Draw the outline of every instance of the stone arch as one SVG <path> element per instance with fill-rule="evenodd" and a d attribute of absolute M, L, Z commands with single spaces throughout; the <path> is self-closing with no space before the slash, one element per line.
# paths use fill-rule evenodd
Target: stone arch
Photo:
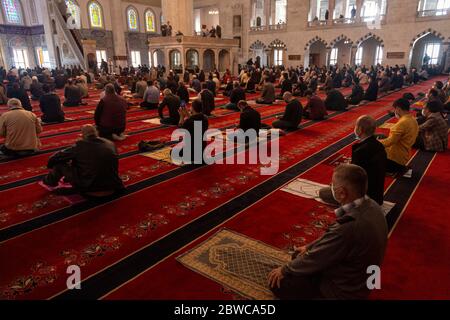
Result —
<path fill-rule="evenodd" d="M 445 37 L 439 32 L 431 28 L 428 29 L 416 35 L 412 40 L 410 44 L 411 49 L 417 41 L 425 36 L 426 36 L 429 34 L 431 34 L 439 38 L 444 42 L 445 41 Z M 450 41 L 450 36 L 449 39 Z"/>
<path fill-rule="evenodd" d="M 384 46 L 384 41 L 378 36 L 373 33 L 369 32 L 369 33 L 365 35 L 356 41 L 356 47 L 358 47 L 365 41 L 371 38 L 374 38 L 374 40 L 378 41 L 383 48 Z"/>
<path fill-rule="evenodd" d="M 304 49 L 305 51 L 309 50 L 310 46 L 315 43 L 317 42 L 321 42 L 323 44 L 328 48 L 328 45 L 326 41 L 321 38 L 317 36 L 313 38 L 314 39 L 309 40 Z"/>
<path fill-rule="evenodd" d="M 285 43 L 278 39 L 276 39 L 270 43 L 269 46 L 270 49 L 282 49 L 287 50 L 287 47 Z"/>
<path fill-rule="evenodd" d="M 333 48 L 337 43 L 343 40 L 348 42 L 349 45 L 353 46 L 353 41 L 349 38 L 343 34 L 339 36 L 338 37 L 331 41 L 329 47 Z"/>
<path fill-rule="evenodd" d="M 264 51 L 267 48 L 265 44 L 259 40 L 257 40 L 248 48 L 251 50 L 263 49 Z"/>

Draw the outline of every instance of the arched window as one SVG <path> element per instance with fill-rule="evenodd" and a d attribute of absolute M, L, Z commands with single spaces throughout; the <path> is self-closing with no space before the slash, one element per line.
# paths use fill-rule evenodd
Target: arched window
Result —
<path fill-rule="evenodd" d="M 88 8 L 90 20 L 91 27 L 96 28 L 103 28 L 103 16 L 102 9 L 100 5 L 97 1 L 93 1 L 89 4 Z"/>
<path fill-rule="evenodd" d="M 127 15 L 128 25 L 129 30 L 133 31 L 137 31 L 139 29 L 138 26 L 138 15 L 137 10 L 133 7 L 129 7 L 127 11 Z"/>
<path fill-rule="evenodd" d="M 17 0 L 2 0 L 2 4 L 5 17 L 7 23 L 14 24 L 24 24 L 22 10 L 20 2 Z"/>
<path fill-rule="evenodd" d="M 68 10 L 68 12 L 70 12 L 72 16 L 75 20 L 77 26 L 79 27 L 80 25 L 80 10 L 78 4 L 73 0 L 65 0 Z"/>
<path fill-rule="evenodd" d="M 155 16 L 153 12 L 150 9 L 146 11 L 145 15 L 146 31 L 149 32 L 156 32 L 155 20 Z"/>

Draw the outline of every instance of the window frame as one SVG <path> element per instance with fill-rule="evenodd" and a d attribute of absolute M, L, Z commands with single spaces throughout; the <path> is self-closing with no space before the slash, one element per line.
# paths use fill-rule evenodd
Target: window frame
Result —
<path fill-rule="evenodd" d="M 156 14 L 155 13 L 151 8 L 147 8 L 145 11 L 144 15 L 145 23 L 145 29 L 146 33 L 156 33 L 158 29 L 157 28 Z M 154 30 L 152 31 L 148 29 L 148 25 L 147 14 L 150 13 L 154 16 L 153 17 Z"/>
<path fill-rule="evenodd" d="M 105 23 L 103 5 L 102 7 L 101 3 L 95 0 L 90 0 L 87 4 L 87 11 L 90 29 L 105 29 Z M 90 8 L 92 4 L 95 4 L 99 6 L 100 10 L 100 12 L 101 26 L 94 26 L 93 23 L 91 15 L 91 10 Z"/>
<path fill-rule="evenodd" d="M 133 6 L 131 5 L 126 8 L 126 18 L 127 30 L 130 32 L 140 32 L 140 26 L 139 11 Z M 130 19 L 130 12 L 133 11 L 134 11 L 136 19 L 136 28 L 132 28 L 131 26 Z"/>
<path fill-rule="evenodd" d="M 8 16 L 5 7 L 5 1 L 8 1 L 6 0 L 1 0 L 1 6 L 4 23 L 8 25 L 12 25 L 21 26 L 26 25 L 25 15 L 24 12 L 22 4 L 20 0 L 12 0 L 16 3 L 15 7 L 18 13 L 20 18 L 20 22 L 11 22 L 8 18 Z"/>

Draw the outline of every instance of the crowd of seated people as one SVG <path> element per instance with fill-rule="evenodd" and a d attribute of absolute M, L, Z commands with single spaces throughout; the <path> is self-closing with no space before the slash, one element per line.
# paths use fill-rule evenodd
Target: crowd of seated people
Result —
<path fill-rule="evenodd" d="M 11 125 L 11 113 L 34 119 L 36 128 L 27 130 L 27 136 L 33 131 L 35 137 L 30 139 L 31 143 L 17 144 L 17 140 L 27 140 L 29 137 L 18 137 L 11 128 L 2 132 L 6 138 L 2 152 L 9 155 L 33 153 L 39 149 L 38 136 L 43 127 L 31 111 L 31 100 L 38 100 L 42 114 L 41 118 L 44 123 L 65 122 L 64 106 L 80 106 L 89 94 L 88 83 L 92 84 L 102 91 L 94 116 L 97 136 L 114 141 L 125 140 L 127 101 L 120 96 L 124 85 L 128 87 L 136 99 L 142 100 L 140 106 L 144 109 L 157 109 L 162 124 L 178 126 L 192 116 L 194 121 L 201 117 L 212 116 L 215 109 L 215 97 L 221 92 L 227 93 L 230 102 L 223 107 L 241 112 L 239 127 L 259 129 L 264 126 L 258 111 L 246 102 L 250 94 L 255 94 L 254 100 L 258 104 L 272 105 L 278 99 L 283 99 L 286 105 L 283 115 L 273 122 L 272 127 L 288 131 L 297 129 L 304 118 L 317 121 L 324 120 L 328 114 L 327 110 L 345 111 L 349 105 L 357 105 L 364 101 L 376 101 L 380 93 L 398 89 L 406 85 L 421 81 L 421 77 L 413 67 L 408 73 L 404 66 L 385 67 L 379 66 L 353 68 L 349 66 L 322 68 L 311 66 L 307 68 L 262 67 L 256 64 L 244 66 L 234 79 L 228 69 L 221 78 L 219 71 L 206 73 L 202 70 L 188 70 L 180 75 L 170 69 L 167 73 L 164 67 L 150 68 L 146 66 L 119 68 L 117 74 L 84 72 L 79 67 L 51 70 L 44 69 L 26 70 L 12 69 L 8 72 L 0 72 L 5 83 L 0 84 L 0 103 L 11 101 L 11 110 L 2 116 L 2 126 Z M 409 112 L 410 100 L 395 101 L 395 113 L 400 119 L 387 138 L 380 141 L 387 153 L 386 170 L 395 174 L 404 173 L 412 146 L 431 151 L 442 151 L 446 149 L 446 121 L 442 116 L 449 104 L 450 80 L 445 83 L 437 81 L 427 95 L 427 103 L 421 116 L 415 120 Z M 192 93 L 197 95 L 195 106 L 202 110 L 180 114 L 180 110 L 188 104 Z M 64 90 L 64 102 L 54 90 L 59 88 Z M 371 130 L 366 128 L 361 120 L 361 137 Z M 351 87 L 351 92 L 346 96 L 338 88 Z M 303 107 L 297 97 L 306 97 L 307 103 Z M 320 91 L 324 91 L 325 98 L 320 97 Z M 434 70 L 428 70 L 428 74 L 434 74 Z M 163 113 L 167 107 L 168 116 Z"/>

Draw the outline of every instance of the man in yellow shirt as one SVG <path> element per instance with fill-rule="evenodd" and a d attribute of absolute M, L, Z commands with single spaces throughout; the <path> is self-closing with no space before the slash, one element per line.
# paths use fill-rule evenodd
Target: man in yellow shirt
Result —
<path fill-rule="evenodd" d="M 395 116 L 400 120 L 391 128 L 389 136 L 387 139 L 380 140 L 386 149 L 388 159 L 386 169 L 387 172 L 392 174 L 403 175 L 407 170 L 406 165 L 410 158 L 411 149 L 417 138 L 419 131 L 419 127 L 417 121 L 410 113 L 410 104 L 408 100 L 402 98 L 395 101 L 393 105 Z"/>

